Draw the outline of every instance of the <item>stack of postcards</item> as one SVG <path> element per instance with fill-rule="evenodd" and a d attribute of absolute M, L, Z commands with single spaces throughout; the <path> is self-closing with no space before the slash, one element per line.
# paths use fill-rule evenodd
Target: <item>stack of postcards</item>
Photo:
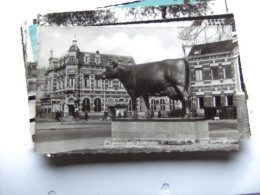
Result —
<path fill-rule="evenodd" d="M 58 155 L 72 153 L 136 153 L 214 151 L 226 151 L 239 150 L 239 143 L 250 138 L 250 133 L 247 106 L 247 94 L 242 72 L 234 15 L 228 12 L 228 6 L 225 0 L 189 0 L 182 2 L 172 1 L 163 5 L 146 6 L 145 1 L 141 1 L 85 11 L 39 14 L 32 25 L 22 27 L 23 47 L 26 71 L 30 110 L 31 135 L 35 145 L 35 152 L 41 154 Z"/>

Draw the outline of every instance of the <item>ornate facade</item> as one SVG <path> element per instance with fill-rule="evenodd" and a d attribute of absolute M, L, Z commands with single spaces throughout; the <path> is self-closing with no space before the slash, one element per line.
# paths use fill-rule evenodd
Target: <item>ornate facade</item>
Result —
<path fill-rule="evenodd" d="M 135 61 L 132 57 L 102 54 L 98 51 L 94 53 L 88 52 L 81 52 L 77 44 L 77 40 L 73 38 L 73 43 L 66 54 L 59 58 L 53 57 L 53 53 L 51 50 L 51 55 L 49 59 L 49 67 L 45 75 L 46 79 L 45 88 L 45 96 L 42 100 L 42 112 L 52 113 L 64 109 L 65 114 L 72 115 L 77 110 L 80 112 L 103 112 L 107 106 L 119 104 L 123 104 L 128 105 L 130 99 L 122 84 L 117 79 L 111 80 L 99 80 L 95 78 L 95 74 L 100 74 L 104 71 L 106 66 L 112 61 L 116 61 L 121 64 L 126 66 L 135 65 Z"/>

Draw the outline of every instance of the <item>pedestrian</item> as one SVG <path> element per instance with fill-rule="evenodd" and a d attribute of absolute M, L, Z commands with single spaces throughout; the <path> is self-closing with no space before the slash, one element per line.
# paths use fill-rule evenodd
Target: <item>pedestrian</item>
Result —
<path fill-rule="evenodd" d="M 104 112 L 104 120 L 106 120 L 108 115 L 108 113 L 106 109 Z"/>
<path fill-rule="evenodd" d="M 161 118 L 162 114 L 161 115 L 161 111 L 158 111 L 158 118 Z"/>
<path fill-rule="evenodd" d="M 58 122 L 59 120 L 59 112 L 57 110 L 55 113 L 55 118 Z"/>
<path fill-rule="evenodd" d="M 74 114 L 75 114 L 74 117 L 75 115 L 75 120 L 78 120 L 79 118 L 79 113 L 77 108 Z"/>

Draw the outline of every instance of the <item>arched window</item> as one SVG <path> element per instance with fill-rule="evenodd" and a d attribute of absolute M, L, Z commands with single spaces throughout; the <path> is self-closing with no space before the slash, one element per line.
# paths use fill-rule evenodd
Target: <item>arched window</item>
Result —
<path fill-rule="evenodd" d="M 156 102 L 153 98 L 151 101 L 151 109 L 152 111 L 156 111 Z"/>
<path fill-rule="evenodd" d="M 165 110 L 165 100 L 164 99 L 160 99 L 160 110 L 163 110 L 161 111 Z"/>
<path fill-rule="evenodd" d="M 90 109 L 90 99 L 89 98 L 85 98 L 83 101 L 83 106 L 82 111 L 85 111 L 83 112 L 88 111 L 89 113 Z"/>
<path fill-rule="evenodd" d="M 131 98 L 129 101 L 128 110 L 131 111 L 133 110 L 133 106 Z"/>
<path fill-rule="evenodd" d="M 122 98 L 120 98 L 118 103 L 122 105 L 123 103 L 124 105 L 124 99 Z"/>
<path fill-rule="evenodd" d="M 101 112 L 101 102 L 100 98 L 96 98 L 94 101 L 94 111 L 97 112 Z"/>

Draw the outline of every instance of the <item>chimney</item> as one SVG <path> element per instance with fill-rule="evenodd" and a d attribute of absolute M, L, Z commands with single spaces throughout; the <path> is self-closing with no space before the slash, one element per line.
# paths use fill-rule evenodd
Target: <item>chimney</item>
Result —
<path fill-rule="evenodd" d="M 53 50 L 51 50 L 50 53 L 50 58 L 53 58 Z"/>

